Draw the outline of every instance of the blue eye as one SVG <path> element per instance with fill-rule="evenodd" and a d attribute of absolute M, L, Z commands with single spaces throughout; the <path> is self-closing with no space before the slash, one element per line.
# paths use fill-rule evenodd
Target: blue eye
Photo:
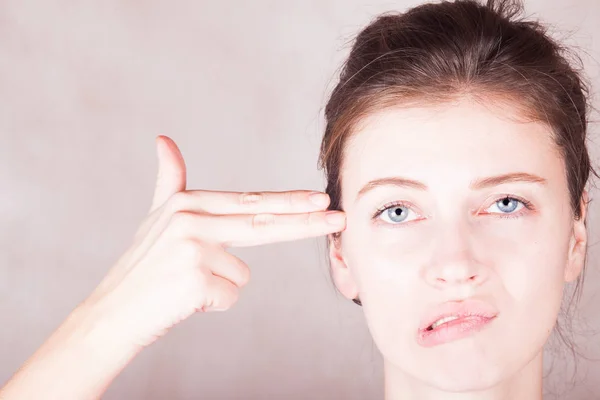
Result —
<path fill-rule="evenodd" d="M 408 212 L 409 209 L 405 207 L 399 206 L 393 206 L 395 207 L 390 207 L 384 211 L 383 215 L 384 214 L 389 217 L 392 222 L 402 222 L 407 218 Z"/>
<path fill-rule="evenodd" d="M 518 207 L 519 203 L 523 204 L 523 203 L 516 199 L 510 197 L 506 197 L 504 198 L 499 200 L 494 203 L 494 204 L 499 206 L 497 207 L 504 213 L 510 213 L 514 211 Z"/>
<path fill-rule="evenodd" d="M 377 211 L 373 217 L 374 218 L 381 216 L 387 218 L 382 218 L 387 222 L 391 224 L 398 224 L 402 222 L 405 222 L 409 214 L 412 210 L 403 203 L 397 203 L 385 206 Z"/>
<path fill-rule="evenodd" d="M 496 214 L 500 218 L 519 218 L 527 211 L 521 211 L 524 207 L 528 210 L 534 210 L 532 203 L 524 199 L 506 195 L 496 200 L 488 210 L 495 205 L 501 212 L 491 212 L 488 214 Z M 389 224 L 394 225 L 403 225 L 406 221 L 412 211 L 412 209 L 402 202 L 394 202 L 394 203 L 386 205 L 376 211 L 372 218 L 375 219 L 379 217 Z M 518 208 L 520 203 L 522 207 Z"/>
<path fill-rule="evenodd" d="M 523 215 L 525 211 L 521 211 L 524 207 L 528 210 L 534 210 L 532 203 L 524 199 L 506 195 L 501 198 L 497 200 L 493 205 L 497 205 L 501 213 L 492 213 L 495 214 L 500 214 L 499 217 L 502 218 L 517 218 Z M 515 212 L 516 211 L 519 203 L 523 206 L 517 210 L 520 212 Z"/>

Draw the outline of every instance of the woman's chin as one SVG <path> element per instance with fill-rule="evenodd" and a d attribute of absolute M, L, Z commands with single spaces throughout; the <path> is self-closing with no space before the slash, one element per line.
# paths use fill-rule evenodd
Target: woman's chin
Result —
<path fill-rule="evenodd" d="M 425 373 L 425 375 L 419 378 L 442 391 L 451 392 L 469 392 L 485 390 L 495 386 L 502 381 L 502 377 L 499 371 L 487 361 L 483 359 L 477 360 L 473 357 L 466 356 L 463 360 L 458 359 L 451 362 L 441 362 Z"/>
<path fill-rule="evenodd" d="M 468 339 L 431 348 L 424 351 L 421 347 L 416 351 L 404 351 L 405 355 L 411 352 L 411 357 L 405 357 L 401 360 L 396 358 L 398 368 L 392 368 L 392 370 L 400 370 L 428 386 L 444 392 L 475 392 L 493 388 L 505 379 L 508 372 L 505 368 L 509 360 L 503 359 L 502 354 L 496 354 L 493 348 L 486 347 L 485 352 L 482 348 L 482 342 L 477 342 Z M 406 359 L 419 360 L 407 366 Z"/>

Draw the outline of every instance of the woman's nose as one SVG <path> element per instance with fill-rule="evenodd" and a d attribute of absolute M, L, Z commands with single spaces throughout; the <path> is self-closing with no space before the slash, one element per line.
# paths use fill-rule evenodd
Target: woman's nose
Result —
<path fill-rule="evenodd" d="M 469 231 L 468 222 L 462 222 L 446 225 L 438 230 L 432 239 L 431 257 L 425 261 L 424 272 L 424 278 L 431 286 L 442 289 L 452 286 L 463 285 L 477 286 L 482 284 L 487 278 L 489 274 L 489 266 L 484 264 L 476 257 L 474 233 Z"/>
<path fill-rule="evenodd" d="M 476 261 L 465 258 L 460 259 L 456 258 L 442 263 L 439 265 L 427 267 L 426 277 L 426 281 L 432 286 L 439 289 L 443 289 L 448 287 L 464 285 L 477 286 L 481 285 L 487 278 L 486 268 L 478 266 Z"/>

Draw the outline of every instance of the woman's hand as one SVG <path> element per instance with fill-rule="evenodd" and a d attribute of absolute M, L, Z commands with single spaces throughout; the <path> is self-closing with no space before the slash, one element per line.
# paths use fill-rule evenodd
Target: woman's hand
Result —
<path fill-rule="evenodd" d="M 323 192 L 324 202 L 315 204 L 310 201 L 308 191 L 242 193 L 194 190 L 186 190 L 186 172 L 184 160 L 175 143 L 169 137 L 159 136 L 157 140 L 159 163 L 158 177 L 151 210 L 139 228 L 129 249 L 124 253 L 90 296 L 80 304 L 0 391 L 0 400 L 49 399 L 72 400 L 97 399 L 126 365 L 145 347 L 167 332 L 171 327 L 198 311 L 227 310 L 237 301 L 240 289 L 249 282 L 250 272 L 245 262 L 225 251 L 229 246 L 249 246 L 318 236 L 345 230 L 344 212 L 332 212 L 333 220 L 325 217 L 329 199 Z"/>
<path fill-rule="evenodd" d="M 316 205 L 309 197 L 312 191 L 263 192 L 247 193 L 193 190 L 186 190 L 186 170 L 183 158 L 176 144 L 169 137 L 159 136 L 157 140 L 159 160 L 159 170 L 153 203 L 149 214 L 140 226 L 133 243 L 86 302 L 88 306 L 95 308 L 114 320 L 120 330 L 131 337 L 139 346 L 146 346 L 165 333 L 170 328 L 195 312 L 226 310 L 237 301 L 240 289 L 250 280 L 250 270 L 243 261 L 224 250 L 232 246 L 250 246 L 299 239 L 342 231 L 345 227 L 344 213 L 339 211 L 329 212 L 333 219 L 326 218 L 329 199 L 325 193 L 318 193 Z"/>

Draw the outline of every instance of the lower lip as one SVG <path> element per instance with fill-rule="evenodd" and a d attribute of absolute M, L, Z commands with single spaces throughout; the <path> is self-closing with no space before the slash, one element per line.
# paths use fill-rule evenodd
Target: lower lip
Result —
<path fill-rule="evenodd" d="M 424 347 L 431 347 L 454 341 L 463 338 L 467 337 L 485 328 L 495 317 L 487 317 L 473 316 L 454 320 L 437 327 L 436 329 L 429 331 L 428 330 L 420 331 L 417 340 L 420 345 Z"/>

